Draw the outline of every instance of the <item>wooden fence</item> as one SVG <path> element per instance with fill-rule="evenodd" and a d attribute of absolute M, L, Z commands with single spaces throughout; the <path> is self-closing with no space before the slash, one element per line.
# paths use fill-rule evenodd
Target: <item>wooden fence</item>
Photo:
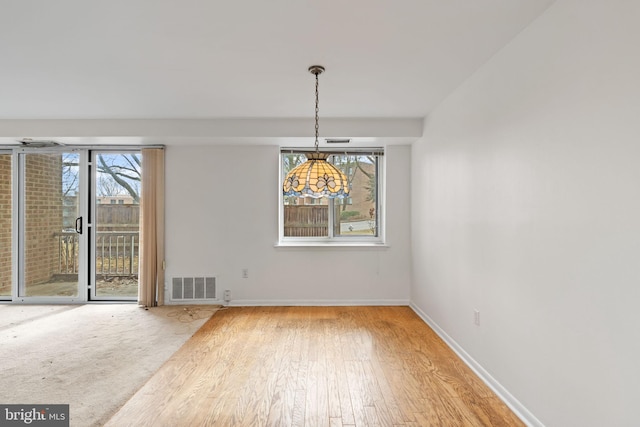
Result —
<path fill-rule="evenodd" d="M 98 227 L 98 231 L 137 231 L 139 227 L 140 209 L 140 205 L 129 205 L 105 204 L 103 205 L 98 205 L 96 209 L 96 223 Z"/>
<path fill-rule="evenodd" d="M 328 205 L 285 205 L 284 214 L 284 236 L 291 237 L 323 237 L 328 235 Z"/>

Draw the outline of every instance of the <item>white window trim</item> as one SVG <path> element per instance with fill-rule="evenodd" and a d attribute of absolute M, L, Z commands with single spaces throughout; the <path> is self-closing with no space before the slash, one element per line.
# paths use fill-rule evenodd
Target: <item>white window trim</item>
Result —
<path fill-rule="evenodd" d="M 284 198 L 282 189 L 283 173 L 283 167 L 282 154 L 290 150 L 301 151 L 299 148 L 281 147 L 278 153 L 278 190 L 278 242 L 273 246 L 282 248 L 293 247 L 341 247 L 350 248 L 354 247 L 389 248 L 386 239 L 386 156 L 382 148 L 371 148 L 344 150 L 347 154 L 356 153 L 369 154 L 373 152 L 378 154 L 377 186 L 378 191 L 377 198 L 378 236 L 332 236 L 334 230 L 329 226 L 329 237 L 284 237 Z M 329 209 L 330 222 L 333 222 L 334 209 Z"/>

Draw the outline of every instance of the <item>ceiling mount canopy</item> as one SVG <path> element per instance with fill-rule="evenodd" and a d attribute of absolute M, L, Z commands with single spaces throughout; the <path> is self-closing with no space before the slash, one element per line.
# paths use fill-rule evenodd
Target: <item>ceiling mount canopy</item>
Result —
<path fill-rule="evenodd" d="M 319 116 L 318 75 L 325 71 L 325 67 L 318 65 L 311 65 L 307 71 L 315 75 L 315 151 L 306 154 L 307 160 L 287 173 L 283 185 L 283 196 L 290 196 L 321 198 L 319 197 L 340 198 L 348 196 L 349 187 L 346 175 L 334 165 L 326 161 L 330 154 L 319 152 Z"/>

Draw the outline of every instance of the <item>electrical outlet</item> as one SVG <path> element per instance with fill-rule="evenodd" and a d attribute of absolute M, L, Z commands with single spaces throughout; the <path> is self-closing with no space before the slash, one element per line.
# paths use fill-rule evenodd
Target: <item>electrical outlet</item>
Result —
<path fill-rule="evenodd" d="M 480 325 L 480 311 L 478 310 L 474 310 L 474 324 L 478 326 Z"/>
<path fill-rule="evenodd" d="M 226 301 L 230 301 L 231 299 L 231 290 L 225 290 L 224 293 L 224 300 Z"/>
<path fill-rule="evenodd" d="M 249 269 L 247 268 L 243 268 L 242 271 L 242 278 L 247 279 L 249 276 Z"/>

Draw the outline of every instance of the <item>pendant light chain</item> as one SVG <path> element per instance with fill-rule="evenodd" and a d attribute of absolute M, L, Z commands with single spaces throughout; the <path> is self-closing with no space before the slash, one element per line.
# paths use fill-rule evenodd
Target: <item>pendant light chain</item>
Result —
<path fill-rule="evenodd" d="M 318 140 L 319 136 L 319 90 L 318 92 L 319 83 L 318 72 L 315 72 L 316 83 L 315 86 L 315 144 L 316 152 L 320 151 L 319 150 L 319 144 Z"/>
<path fill-rule="evenodd" d="M 307 70 L 315 75 L 315 153 L 309 152 L 305 153 L 307 158 L 305 162 L 296 166 L 286 174 L 283 184 L 283 196 L 288 197 L 341 198 L 348 196 L 350 189 L 346 175 L 335 165 L 327 161 L 328 153 L 319 153 L 319 79 L 318 75 L 325 71 L 325 67 L 318 65 L 312 65 Z"/>

